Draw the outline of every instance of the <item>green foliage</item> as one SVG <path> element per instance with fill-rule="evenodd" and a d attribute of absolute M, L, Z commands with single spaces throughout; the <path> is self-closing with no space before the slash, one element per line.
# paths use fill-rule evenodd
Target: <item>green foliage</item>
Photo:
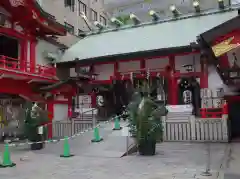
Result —
<path fill-rule="evenodd" d="M 165 116 L 167 112 L 167 111 L 164 104 L 160 105 L 154 102 L 152 98 L 148 95 L 150 92 L 149 87 L 144 86 L 139 90 L 138 88 L 138 92 L 135 92 L 133 96 L 131 101 L 128 106 L 129 122 L 130 131 L 132 135 L 136 137 L 138 143 L 142 140 L 146 140 L 150 139 L 163 141 L 162 140 L 163 129 L 162 125 L 161 116 Z"/>
<path fill-rule="evenodd" d="M 32 106 L 31 102 L 27 102 L 26 106 L 25 107 L 25 117 L 26 115 L 24 126 L 24 134 L 28 140 L 32 141 L 33 142 L 37 142 L 47 138 L 47 132 L 45 128 L 42 136 L 38 134 L 38 127 L 42 125 L 44 123 L 48 121 L 47 113 L 44 111 L 40 109 L 37 112 L 36 110 L 37 115 L 35 116 L 32 115 Z"/>
<path fill-rule="evenodd" d="M 121 15 L 123 16 L 119 16 L 115 18 L 117 19 L 123 23 L 125 25 L 127 25 L 131 23 L 130 15 Z"/>

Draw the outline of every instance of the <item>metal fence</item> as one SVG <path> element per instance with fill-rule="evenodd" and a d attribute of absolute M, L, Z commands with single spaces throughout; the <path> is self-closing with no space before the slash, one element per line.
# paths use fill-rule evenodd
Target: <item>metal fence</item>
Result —
<path fill-rule="evenodd" d="M 204 142 L 208 141 L 217 142 L 228 142 L 228 133 L 227 120 L 221 119 L 222 118 L 211 119 L 213 118 L 205 119 L 195 119 L 195 117 L 190 118 L 192 119 L 186 120 L 163 120 L 164 132 L 164 140 L 167 141 L 195 141 Z"/>
<path fill-rule="evenodd" d="M 190 122 L 180 121 L 166 121 L 164 125 L 165 125 L 164 136 L 165 134 L 165 141 L 187 141 L 191 140 L 191 126 Z"/>
<path fill-rule="evenodd" d="M 53 137 L 56 138 L 61 138 L 67 136 L 71 136 L 75 134 L 85 130 L 93 127 L 93 121 L 87 120 L 71 120 L 73 121 L 68 120 L 66 121 L 57 121 L 53 123 Z"/>
<path fill-rule="evenodd" d="M 226 141 L 227 129 L 227 125 L 226 123 L 227 121 L 220 118 L 218 119 L 199 119 L 195 121 L 195 140 L 200 141 Z"/>
<path fill-rule="evenodd" d="M 57 121 L 53 122 L 53 137 L 56 138 L 61 138 L 67 136 L 71 136 L 75 134 L 85 130 L 93 127 L 97 123 L 95 110 L 97 110 L 93 108 L 91 109 L 86 111 L 78 115 L 77 117 L 71 118 L 71 120 L 59 121 Z"/>

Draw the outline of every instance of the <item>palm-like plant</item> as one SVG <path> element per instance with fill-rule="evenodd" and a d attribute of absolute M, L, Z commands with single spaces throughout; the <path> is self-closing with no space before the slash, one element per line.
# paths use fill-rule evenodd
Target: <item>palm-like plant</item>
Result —
<path fill-rule="evenodd" d="M 129 119 L 130 127 L 130 131 L 135 138 L 136 136 L 137 145 L 138 143 L 139 152 L 143 154 L 145 156 L 144 151 L 141 151 L 144 148 L 153 144 L 154 150 L 151 152 L 146 152 L 147 155 L 154 155 L 155 153 L 155 145 L 157 140 L 158 140 L 162 141 L 163 131 L 161 119 L 161 115 L 162 116 L 166 115 L 167 111 L 164 104 L 160 105 L 154 102 L 150 95 L 149 96 L 150 92 L 149 86 L 144 85 L 144 86 L 138 89 L 138 92 L 135 92 L 132 98 L 132 100 L 128 106 Z"/>
<path fill-rule="evenodd" d="M 38 127 L 39 127 L 48 121 L 48 119 L 47 112 L 43 110 L 39 107 L 35 107 L 30 103 L 32 102 L 27 102 L 26 107 L 26 114 L 25 112 L 26 117 L 24 125 L 24 133 L 27 139 L 31 141 L 32 142 L 38 142 L 42 140 L 45 140 L 47 136 L 47 132 L 45 127 L 43 135 L 39 135 L 38 132 Z M 41 148 L 42 148 L 42 144 L 38 143 L 40 144 L 36 144 Z M 34 143 L 31 147 L 35 145 Z M 41 147 L 40 146 L 41 144 Z M 37 147 L 38 149 L 38 146 Z"/>

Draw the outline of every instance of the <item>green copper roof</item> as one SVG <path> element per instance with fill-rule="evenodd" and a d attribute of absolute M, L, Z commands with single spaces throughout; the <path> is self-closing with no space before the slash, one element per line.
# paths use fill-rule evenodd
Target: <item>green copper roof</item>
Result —
<path fill-rule="evenodd" d="M 122 54 L 133 53 L 139 51 L 146 51 L 159 49 L 163 49 L 186 46 L 190 45 L 190 43 L 196 41 L 196 37 L 204 32 L 217 26 L 237 16 L 239 11 L 230 9 L 230 10 L 222 12 L 218 12 L 202 14 L 198 15 L 191 15 L 183 17 L 176 19 L 165 20 L 155 23 L 144 24 L 136 27 L 127 27 L 120 29 L 114 29 L 107 30 L 103 32 L 89 35 L 68 49 L 63 56 L 61 62 L 73 61 L 76 57 L 80 60 L 96 58 Z"/>

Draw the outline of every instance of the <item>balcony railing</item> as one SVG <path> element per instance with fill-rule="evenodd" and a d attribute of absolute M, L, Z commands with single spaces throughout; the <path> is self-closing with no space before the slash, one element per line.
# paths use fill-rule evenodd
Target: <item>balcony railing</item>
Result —
<path fill-rule="evenodd" d="M 45 77 L 51 78 L 56 76 L 56 68 L 52 67 L 50 67 L 39 65 L 38 64 L 33 67 L 31 66 L 29 62 L 26 62 L 22 63 L 17 59 L 1 55 L 0 56 L 0 68 L 7 70 L 15 71 L 18 72 L 31 74 L 40 76 Z"/>

